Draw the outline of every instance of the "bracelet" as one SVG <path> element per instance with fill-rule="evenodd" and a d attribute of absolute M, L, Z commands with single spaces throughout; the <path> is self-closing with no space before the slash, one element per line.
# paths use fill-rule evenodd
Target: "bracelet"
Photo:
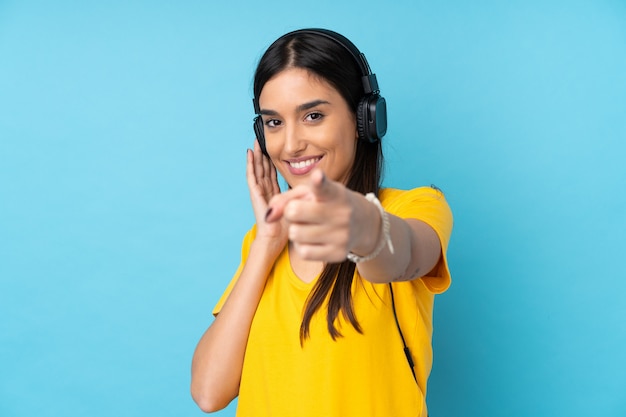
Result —
<path fill-rule="evenodd" d="M 368 193 L 364 197 L 377 207 L 381 215 L 382 231 L 382 235 L 376 247 L 373 252 L 366 256 L 362 257 L 350 252 L 347 255 L 347 259 L 355 263 L 363 262 L 371 260 L 378 256 L 386 244 L 393 255 L 394 250 L 390 234 L 390 225 L 388 215 L 384 210 L 378 198 L 372 193 Z"/>

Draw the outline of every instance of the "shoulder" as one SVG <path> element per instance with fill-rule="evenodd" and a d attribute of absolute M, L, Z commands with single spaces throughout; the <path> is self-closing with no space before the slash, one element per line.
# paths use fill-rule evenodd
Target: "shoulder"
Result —
<path fill-rule="evenodd" d="M 382 189 L 378 195 L 385 210 L 392 214 L 405 219 L 416 219 L 424 222 L 434 230 L 440 240 L 442 255 L 438 264 L 430 273 L 419 280 L 413 280 L 415 285 L 424 284 L 430 293 L 441 293 L 449 287 L 451 280 L 446 254 L 453 226 L 453 218 L 451 210 L 442 191 L 435 187 L 420 187 L 409 190 L 403 190 L 388 188 Z"/>
<path fill-rule="evenodd" d="M 244 236 L 242 243 L 242 259 L 246 259 L 250 249 L 250 247 L 256 236 L 257 228 L 255 223 L 246 233 Z"/>
<path fill-rule="evenodd" d="M 409 190 L 403 190 L 391 188 L 385 188 L 380 190 L 379 198 L 384 209 L 391 214 L 406 219 L 417 219 L 423 221 L 434 229 L 440 237 L 443 248 L 446 248 L 453 226 L 453 216 L 450 208 L 442 191 L 435 187 L 429 187 L 420 187 Z"/>
<path fill-rule="evenodd" d="M 392 200 L 398 198 L 402 198 L 422 196 L 435 196 L 439 198 L 444 196 L 443 192 L 438 188 L 434 186 L 423 186 L 407 190 L 393 188 L 380 188 L 380 197 L 381 201 L 386 200 Z"/>
<path fill-rule="evenodd" d="M 406 210 L 413 211 L 417 209 L 423 210 L 428 207 L 450 210 L 444 194 L 441 190 L 433 186 L 424 186 L 408 190 L 404 190 L 392 188 L 384 188 L 380 190 L 379 198 L 383 207 L 391 213 L 403 217 L 402 212 Z"/>

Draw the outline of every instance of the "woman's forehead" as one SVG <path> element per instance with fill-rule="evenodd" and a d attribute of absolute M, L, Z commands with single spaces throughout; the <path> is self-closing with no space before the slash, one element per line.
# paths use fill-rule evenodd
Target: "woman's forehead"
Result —
<path fill-rule="evenodd" d="M 288 68 L 278 73 L 268 80 L 261 91 L 259 102 L 266 102 L 275 98 L 287 98 L 297 101 L 301 99 L 306 101 L 315 99 L 317 100 L 321 99 L 327 101 L 331 98 L 340 97 L 339 92 L 328 81 L 316 74 L 308 70 L 300 68 Z"/>

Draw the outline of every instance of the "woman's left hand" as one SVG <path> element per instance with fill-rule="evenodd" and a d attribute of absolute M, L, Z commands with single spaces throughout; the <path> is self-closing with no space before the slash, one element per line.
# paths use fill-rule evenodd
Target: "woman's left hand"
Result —
<path fill-rule="evenodd" d="M 328 262 L 340 262 L 345 260 L 348 252 L 365 252 L 374 246 L 378 238 L 377 233 L 370 232 L 380 230 L 380 217 L 375 207 L 366 201 L 362 195 L 346 188 L 343 184 L 330 180 L 319 169 L 311 172 L 311 180 L 309 184 L 301 185 L 273 197 L 268 204 L 272 211 L 267 218 L 267 222 L 275 222 L 284 219 L 288 226 L 288 239 L 292 242 L 294 250 L 304 259 Z"/>

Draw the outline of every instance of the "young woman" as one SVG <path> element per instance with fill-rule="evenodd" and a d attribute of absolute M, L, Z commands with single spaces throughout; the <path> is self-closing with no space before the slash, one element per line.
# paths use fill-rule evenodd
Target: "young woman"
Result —
<path fill-rule="evenodd" d="M 191 394 L 201 409 L 208 412 L 222 409 L 238 396 L 237 416 L 426 416 L 426 385 L 432 362 L 431 334 L 434 294 L 444 292 L 451 282 L 445 255 L 453 218 L 441 191 L 427 186 L 407 191 L 380 187 L 382 159 L 380 140 L 386 129 L 385 103 L 363 54 L 345 37 L 324 29 L 305 29 L 286 34 L 273 43 L 260 60 L 254 77 L 255 131 L 258 140 L 247 154 L 247 179 L 256 223 L 243 239 L 242 262 L 214 310 L 215 320 L 203 335 L 195 351 L 192 366 Z M 290 187 L 281 194 L 277 181 L 277 169 Z"/>

